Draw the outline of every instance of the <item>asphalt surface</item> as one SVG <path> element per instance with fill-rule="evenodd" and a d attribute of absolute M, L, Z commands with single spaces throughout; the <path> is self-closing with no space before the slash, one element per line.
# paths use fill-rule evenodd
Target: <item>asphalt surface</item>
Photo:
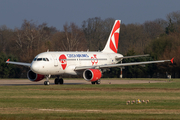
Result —
<path fill-rule="evenodd" d="M 42 80 L 37 82 L 33 82 L 27 79 L 0 79 L 0 86 L 6 86 L 21 85 L 44 85 L 44 83 L 45 79 Z M 120 79 L 116 78 L 118 79 L 101 80 L 101 84 L 130 84 L 145 83 L 156 83 L 165 82 L 167 81 L 149 80 L 126 80 Z M 85 80 L 81 79 L 80 80 L 76 79 L 64 79 L 64 84 L 67 85 L 71 85 L 86 84 L 90 84 L 92 83 Z M 54 85 L 54 81 L 52 78 L 50 81 L 50 85 Z"/>

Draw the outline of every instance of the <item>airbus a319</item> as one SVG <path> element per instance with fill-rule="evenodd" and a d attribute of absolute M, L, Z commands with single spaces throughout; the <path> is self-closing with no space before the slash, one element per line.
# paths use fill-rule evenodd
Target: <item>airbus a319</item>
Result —
<path fill-rule="evenodd" d="M 64 82 L 62 78 L 60 76 L 64 74 L 73 75 L 82 75 L 85 80 L 90 82 L 93 84 L 100 84 L 100 80 L 102 76 L 102 74 L 106 69 L 114 67 L 121 67 L 135 65 L 141 65 L 155 63 L 159 63 L 171 61 L 172 63 L 174 59 L 168 60 L 149 61 L 141 62 L 126 63 L 116 64 L 126 58 L 129 58 L 147 56 L 147 55 L 125 56 L 125 57 L 121 54 L 117 53 L 118 49 L 119 36 L 120 30 L 121 20 L 116 20 L 113 27 L 106 44 L 103 50 L 99 52 L 92 51 L 92 52 L 86 51 L 88 52 L 63 51 L 55 52 L 51 52 L 49 51 L 41 53 L 36 56 L 31 63 L 15 62 L 7 60 L 6 63 L 20 65 L 26 66 L 30 68 L 30 69 L 27 74 L 28 79 L 32 81 L 39 81 L 45 78 L 47 78 L 43 85 L 49 85 L 49 78 L 53 75 L 57 76 L 57 77 L 54 82 L 56 84 L 63 84 Z"/>

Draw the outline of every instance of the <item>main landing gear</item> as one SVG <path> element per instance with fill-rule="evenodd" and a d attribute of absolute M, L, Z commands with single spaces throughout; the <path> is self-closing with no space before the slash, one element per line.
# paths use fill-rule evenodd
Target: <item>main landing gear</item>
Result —
<path fill-rule="evenodd" d="M 49 85 L 50 83 L 49 82 L 49 78 L 52 76 L 50 75 L 46 75 L 48 76 L 44 76 L 46 77 L 46 81 L 44 81 L 44 85 Z"/>
<path fill-rule="evenodd" d="M 61 77 L 60 79 L 58 75 L 57 77 L 54 81 L 55 84 L 63 84 L 64 82 L 62 78 Z M 46 77 L 46 81 L 44 81 L 44 85 L 49 85 L 50 84 L 49 79 L 51 76 L 52 75 L 46 75 L 48 76 L 44 76 Z"/>
<path fill-rule="evenodd" d="M 95 81 L 96 82 L 91 82 L 91 84 L 100 84 L 101 82 L 100 78 L 99 80 Z"/>
<path fill-rule="evenodd" d="M 55 84 L 63 84 L 64 82 L 62 78 L 59 78 L 59 75 L 54 81 Z"/>

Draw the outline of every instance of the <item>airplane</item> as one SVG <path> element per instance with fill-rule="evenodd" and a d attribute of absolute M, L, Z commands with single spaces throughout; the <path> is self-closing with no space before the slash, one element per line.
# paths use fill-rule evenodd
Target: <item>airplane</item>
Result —
<path fill-rule="evenodd" d="M 102 73 L 108 69 L 114 67 L 120 67 L 135 65 L 142 65 L 154 63 L 159 63 L 171 61 L 173 64 L 173 58 L 170 60 L 147 61 L 143 62 L 123 63 L 118 63 L 123 61 L 123 59 L 147 56 L 149 55 L 122 56 L 124 55 L 117 53 L 118 51 L 118 46 L 121 20 L 115 20 L 115 22 L 112 29 L 106 44 L 103 50 L 98 52 L 94 51 L 90 52 L 90 51 L 83 52 L 67 51 L 61 51 L 57 52 L 53 51 L 49 51 L 41 53 L 36 56 L 31 63 L 17 62 L 10 61 L 9 59 L 5 62 L 7 63 L 26 66 L 30 68 L 31 69 L 27 72 L 27 76 L 29 80 L 36 82 L 46 78 L 46 81 L 44 81 L 44 85 L 49 85 L 49 78 L 53 75 L 57 76 L 57 77 L 54 81 L 55 84 L 63 84 L 64 82 L 62 78 L 60 77 L 64 74 L 73 75 L 82 75 L 85 80 L 91 82 L 91 84 L 100 84 L 100 80 L 102 76 Z"/>

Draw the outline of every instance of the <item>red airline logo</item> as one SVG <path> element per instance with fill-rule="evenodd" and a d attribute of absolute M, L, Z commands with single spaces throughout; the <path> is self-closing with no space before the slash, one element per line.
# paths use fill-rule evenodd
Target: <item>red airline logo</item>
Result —
<path fill-rule="evenodd" d="M 92 65 L 99 63 L 98 62 L 98 60 L 96 56 L 98 55 L 94 54 L 92 58 L 91 56 L 92 61 L 91 59 Z"/>
<path fill-rule="evenodd" d="M 65 55 L 63 53 L 61 56 L 60 54 L 59 60 L 61 63 L 61 65 L 64 71 L 65 67 L 66 69 L 67 63 L 66 59 L 67 59 Z"/>
<path fill-rule="evenodd" d="M 120 21 L 117 21 L 115 25 L 111 35 L 110 38 L 110 49 L 116 53 L 117 53 L 118 48 L 119 34 L 119 30 L 117 33 L 117 31 L 120 27 Z"/>

